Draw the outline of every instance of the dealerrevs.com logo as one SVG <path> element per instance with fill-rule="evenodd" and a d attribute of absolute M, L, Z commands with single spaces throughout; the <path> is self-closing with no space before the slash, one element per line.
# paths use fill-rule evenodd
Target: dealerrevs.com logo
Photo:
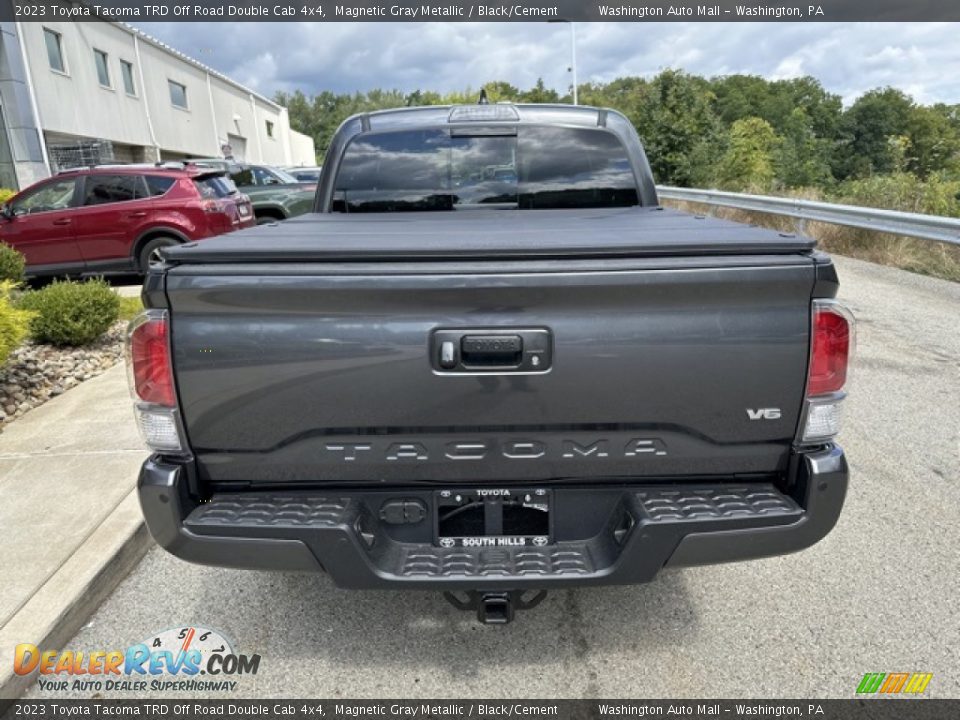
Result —
<path fill-rule="evenodd" d="M 235 691 L 238 685 L 237 676 L 257 674 L 261 658 L 260 654 L 246 655 L 235 653 L 230 642 L 219 632 L 200 627 L 188 626 L 163 631 L 123 650 L 73 651 L 42 650 L 31 644 L 16 645 L 14 656 L 14 672 L 19 675 L 38 674 L 38 685 L 41 691 L 107 691 L 122 692 L 163 691 Z"/>

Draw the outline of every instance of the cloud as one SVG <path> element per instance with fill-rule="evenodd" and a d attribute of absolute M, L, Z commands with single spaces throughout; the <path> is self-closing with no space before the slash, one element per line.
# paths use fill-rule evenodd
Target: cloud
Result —
<path fill-rule="evenodd" d="M 563 93 L 570 86 L 570 27 L 564 24 L 526 23 L 243 23 L 145 23 L 141 29 L 268 96 L 279 90 L 354 92 L 377 88 L 402 90 L 429 89 L 443 91 L 476 88 L 488 80 L 504 80 L 525 89 L 540 79 Z M 849 103 L 867 89 L 889 85 L 905 90 L 922 102 L 960 103 L 960 73 L 946 70 L 960 68 L 960 49 L 954 24 L 940 23 L 582 23 L 576 25 L 579 81 L 605 82 L 624 75 L 650 76 L 668 66 L 707 76 L 749 72 L 773 79 L 812 75 Z"/>

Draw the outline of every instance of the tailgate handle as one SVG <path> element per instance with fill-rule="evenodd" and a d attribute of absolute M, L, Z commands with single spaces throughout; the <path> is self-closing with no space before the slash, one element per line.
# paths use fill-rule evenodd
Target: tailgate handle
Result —
<path fill-rule="evenodd" d="M 430 343 L 431 364 L 435 372 L 442 374 L 509 374 L 513 373 L 536 374 L 548 372 L 551 368 L 553 349 L 552 334 L 548 328 L 510 328 L 472 329 L 438 329 L 432 332 Z"/>
<path fill-rule="evenodd" d="M 523 343 L 522 338 L 518 335 L 465 335 L 461 341 L 461 351 L 463 364 L 471 366 L 518 366 L 522 357 Z"/>

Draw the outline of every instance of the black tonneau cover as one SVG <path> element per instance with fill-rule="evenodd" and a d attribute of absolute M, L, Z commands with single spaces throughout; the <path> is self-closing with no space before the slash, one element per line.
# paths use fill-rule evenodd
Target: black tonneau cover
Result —
<path fill-rule="evenodd" d="M 346 214 L 311 214 L 278 224 L 263 225 L 216 238 L 169 248 L 165 254 L 170 261 L 188 263 L 277 262 L 291 261 L 397 261 L 705 255 L 790 254 L 811 251 L 816 243 L 807 237 L 656 207 L 632 207 L 628 208 L 551 210 L 499 210 L 487 209 L 434 212 Z"/>

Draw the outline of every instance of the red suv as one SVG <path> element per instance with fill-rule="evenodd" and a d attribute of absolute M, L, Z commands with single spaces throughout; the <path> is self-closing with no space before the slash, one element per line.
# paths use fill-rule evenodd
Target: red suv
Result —
<path fill-rule="evenodd" d="M 129 166 L 93 167 L 66 171 L 23 190 L 4 206 L 0 220 L 0 240 L 22 253 L 26 259 L 28 275 L 73 275 L 110 272 L 145 272 L 150 264 L 158 260 L 161 247 L 197 240 L 256 225 L 249 198 L 239 192 L 224 171 L 186 166 Z"/>

